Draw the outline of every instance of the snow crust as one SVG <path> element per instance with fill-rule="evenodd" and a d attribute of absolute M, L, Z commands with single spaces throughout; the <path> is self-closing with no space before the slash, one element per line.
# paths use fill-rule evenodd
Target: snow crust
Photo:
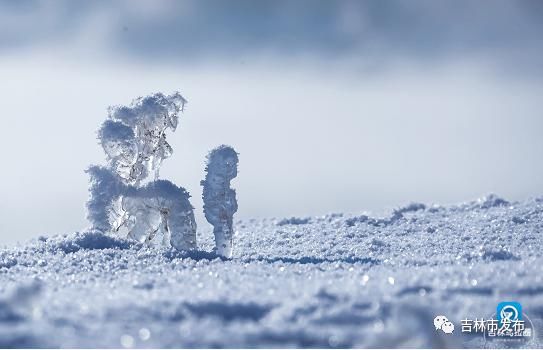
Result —
<path fill-rule="evenodd" d="M 536 338 L 528 347 L 542 347 L 543 320 L 543 197 L 514 203 L 492 195 L 475 201 L 450 206 L 411 204 L 392 211 L 388 216 L 377 218 L 366 215 L 331 214 L 319 217 L 236 221 L 236 247 L 229 261 L 214 254 L 214 235 L 210 228 L 198 231 L 199 250 L 182 252 L 170 247 L 153 247 L 93 230 L 36 239 L 22 246 L 0 249 L 0 347 L 354 347 L 493 347 L 478 336 L 467 337 L 456 331 L 452 336 L 434 330 L 433 317 L 444 314 L 458 329 L 462 318 L 491 317 L 500 301 L 518 300 L 536 328 Z"/>

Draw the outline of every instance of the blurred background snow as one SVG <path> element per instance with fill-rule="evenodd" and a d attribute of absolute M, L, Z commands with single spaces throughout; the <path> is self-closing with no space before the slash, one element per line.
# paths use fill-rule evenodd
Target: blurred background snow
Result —
<path fill-rule="evenodd" d="M 198 213 L 198 224 L 204 226 L 199 180 L 204 176 L 204 157 L 208 150 L 221 143 L 232 144 L 240 153 L 240 174 L 233 184 L 237 188 L 239 203 L 237 218 L 318 215 L 330 212 L 380 211 L 410 201 L 442 203 L 464 201 L 492 191 L 513 200 L 541 194 L 543 183 L 543 115 L 543 2 L 533 1 L 274 1 L 0 1 L 0 106 L 2 162 L 0 184 L 0 244 L 12 244 L 38 235 L 69 232 L 86 227 L 84 207 L 88 180 L 83 171 L 90 163 L 104 164 L 103 153 L 96 141 L 96 131 L 106 116 L 107 105 L 128 103 L 135 97 L 158 91 L 168 93 L 179 89 L 190 102 L 177 131 L 168 137 L 175 154 L 163 164 L 161 176 L 187 188 Z"/>

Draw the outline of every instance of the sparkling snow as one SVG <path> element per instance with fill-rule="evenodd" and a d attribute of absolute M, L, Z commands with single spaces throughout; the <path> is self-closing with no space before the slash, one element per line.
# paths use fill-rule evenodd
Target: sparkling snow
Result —
<path fill-rule="evenodd" d="M 199 225 L 198 244 L 201 250 L 186 255 L 172 248 L 149 248 L 142 244 L 96 232 L 83 232 L 50 237 L 40 237 L 24 246 L 0 249 L 0 347 L 380 347 L 485 347 L 482 336 L 464 336 L 460 331 L 460 319 L 490 318 L 500 301 L 517 300 L 535 325 L 536 338 L 529 346 L 543 346 L 539 337 L 543 330 L 543 198 L 511 203 L 492 195 L 476 201 L 454 206 L 427 206 L 415 203 L 398 209 L 383 218 L 355 215 L 332 214 L 320 217 L 237 221 L 235 227 L 233 259 L 225 261 L 211 253 L 214 244 L 212 228 Z M 445 315 L 456 327 L 453 336 L 436 331 L 433 322 L 435 315 Z"/>

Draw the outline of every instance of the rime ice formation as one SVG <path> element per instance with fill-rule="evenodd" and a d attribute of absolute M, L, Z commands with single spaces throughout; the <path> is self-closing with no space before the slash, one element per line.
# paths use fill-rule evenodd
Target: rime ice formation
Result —
<path fill-rule="evenodd" d="M 129 187 L 125 193 L 115 204 L 115 211 L 118 215 L 119 220 L 113 228 L 117 230 L 124 225 L 129 232 L 128 237 L 139 241 L 161 246 L 171 245 L 180 250 L 196 249 L 196 227 L 193 209 L 188 199 L 190 195 L 183 189 L 166 180 L 156 180 L 141 188 Z"/>
<path fill-rule="evenodd" d="M 91 224 L 92 228 L 103 232 L 111 231 L 113 225 L 112 221 L 118 218 L 111 218 L 111 212 L 113 208 L 115 200 L 126 190 L 127 185 L 124 184 L 114 172 L 107 168 L 99 166 L 91 166 L 86 171 L 90 177 L 89 198 L 86 204 L 87 210 L 87 218 Z"/>
<path fill-rule="evenodd" d="M 204 214 L 209 223 L 214 227 L 215 244 L 217 253 L 222 256 L 229 258 L 232 254 L 233 242 L 233 215 L 237 210 L 236 191 L 230 188 L 230 181 L 237 176 L 238 155 L 232 147 L 223 145 L 214 149 L 209 153 L 205 180 L 201 181 L 203 188 Z"/>
<path fill-rule="evenodd" d="M 170 129 L 175 132 L 178 124 L 179 113 L 183 111 L 187 101 L 177 92 L 167 96 L 160 93 L 135 99 L 129 107 L 123 106 L 109 107 L 108 119 L 103 123 L 99 133 L 99 138 L 108 158 L 110 165 L 125 182 L 133 185 L 137 185 L 148 176 L 150 172 L 154 172 L 155 180 L 158 176 L 158 172 L 163 160 L 169 157 L 173 151 L 171 147 L 166 141 L 166 131 Z"/>
<path fill-rule="evenodd" d="M 172 149 L 166 140 L 166 130 L 175 131 L 178 124 L 179 113 L 183 111 L 186 100 L 177 92 L 167 96 L 160 93 L 135 99 L 130 106 L 117 106 L 109 108 L 108 118 L 102 125 L 98 133 L 100 142 L 107 156 L 108 167 L 92 166 L 86 171 L 90 176 L 90 195 L 87 204 L 87 216 L 93 228 L 105 232 L 126 231 L 127 237 L 152 245 L 167 246 L 171 245 L 180 250 L 188 250 L 196 248 L 196 225 L 192 207 L 189 201 L 190 195 L 183 189 L 166 180 L 157 180 L 161 162 L 172 154 Z M 154 174 L 154 180 L 143 183 L 150 174 Z"/>

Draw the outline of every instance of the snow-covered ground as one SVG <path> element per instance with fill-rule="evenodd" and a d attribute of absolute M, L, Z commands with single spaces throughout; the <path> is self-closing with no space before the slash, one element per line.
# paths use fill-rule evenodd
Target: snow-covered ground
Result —
<path fill-rule="evenodd" d="M 543 197 L 519 202 L 508 202 L 496 196 L 489 196 L 479 200 L 455 206 L 429 206 L 413 204 L 400 208 L 382 218 L 333 214 L 321 217 L 240 221 L 236 223 L 235 249 L 231 260 L 222 260 L 212 255 L 213 237 L 210 228 L 199 228 L 198 236 L 200 251 L 185 255 L 173 249 L 159 250 L 96 232 L 83 232 L 51 237 L 41 237 L 23 246 L 0 249 L 0 347 L 370 347 L 476 347 L 486 345 L 482 337 L 461 335 L 460 319 L 490 318 L 500 301 L 517 300 L 535 325 L 536 337 L 528 346 L 543 346 L 539 337 L 543 332 Z M 446 315 L 456 326 L 452 336 L 435 330 L 432 319 L 437 315 Z"/>

